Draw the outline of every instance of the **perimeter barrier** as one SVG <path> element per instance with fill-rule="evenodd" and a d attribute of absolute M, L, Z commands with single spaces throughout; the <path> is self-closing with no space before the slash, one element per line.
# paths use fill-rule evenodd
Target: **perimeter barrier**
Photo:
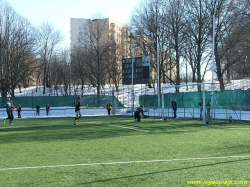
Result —
<path fill-rule="evenodd" d="M 77 96 L 76 95 L 73 95 L 69 96 L 41 96 L 21 97 L 11 97 L 11 99 L 16 107 L 18 103 L 24 108 L 35 108 L 39 103 L 40 107 L 44 107 L 48 105 L 48 104 L 52 107 L 74 107 L 77 100 Z M 118 107 L 124 107 L 122 103 L 114 96 L 96 95 L 84 95 L 82 96 L 81 97 L 81 103 L 84 107 L 88 105 L 90 107 L 106 107 L 107 103 L 111 102 L 113 106 Z M 0 97 L 0 108 L 4 108 L 4 104 L 6 103 L 7 98 L 5 97 Z"/>
<path fill-rule="evenodd" d="M 23 108 L 21 112 L 22 118 L 28 118 L 57 117 L 75 117 L 75 112 L 74 107 L 60 107 L 62 108 L 52 107 L 47 116 L 45 107 L 42 107 L 38 116 L 35 109 L 29 108 Z M 235 120 L 250 120 L 250 106 L 248 107 L 237 107 L 234 111 L 229 108 L 224 108 L 222 109 L 214 106 L 213 111 L 214 111 L 211 115 L 212 119 L 223 119 L 228 120 L 230 115 Z M 200 107 L 182 107 L 177 109 L 177 116 L 180 118 L 195 119 L 199 120 L 200 114 Z M 81 108 L 81 112 L 83 116 L 108 116 L 108 112 L 107 112 L 106 108 L 95 108 L 89 107 L 91 108 Z M 128 107 L 129 108 L 113 108 L 111 111 L 111 116 L 109 117 L 116 116 L 127 116 L 133 118 L 134 112 L 136 108 L 132 108 Z M 144 108 L 144 114 L 150 117 L 158 117 L 161 119 L 162 112 L 162 108 Z M 168 118 L 173 118 L 173 111 L 171 107 L 166 107 L 164 110 L 164 115 Z M 0 109 L 0 118 L 6 118 L 7 114 L 5 109 Z M 15 118 L 17 118 L 17 113 L 18 112 L 14 111 Z"/>

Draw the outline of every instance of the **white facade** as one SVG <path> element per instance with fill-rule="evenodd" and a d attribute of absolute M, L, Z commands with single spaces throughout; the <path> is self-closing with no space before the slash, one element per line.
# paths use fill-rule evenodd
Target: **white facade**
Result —
<path fill-rule="evenodd" d="M 70 21 L 70 32 L 71 36 L 70 41 L 70 46 L 72 50 L 74 46 L 79 43 L 79 38 L 83 38 L 80 36 L 82 36 L 86 33 L 84 33 L 86 30 L 85 26 L 86 27 L 87 27 L 90 20 L 91 19 L 77 18 L 71 18 Z"/>

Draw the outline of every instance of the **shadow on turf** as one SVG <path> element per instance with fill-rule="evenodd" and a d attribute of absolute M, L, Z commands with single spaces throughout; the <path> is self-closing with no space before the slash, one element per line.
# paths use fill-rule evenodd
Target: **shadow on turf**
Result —
<path fill-rule="evenodd" d="M 105 120 L 100 122 L 99 118 L 88 118 L 89 122 L 94 122 L 92 123 L 86 123 L 86 119 L 82 118 L 79 122 L 79 126 L 73 125 L 73 118 L 61 118 L 62 121 L 52 125 L 50 123 L 53 119 L 58 120 L 58 118 L 43 118 L 35 119 L 35 124 L 25 124 L 10 126 L 8 124 L 4 124 L 6 127 L 1 126 L 0 131 L 0 144 L 5 143 L 37 141 L 46 141 L 78 139 L 78 140 L 91 139 L 95 139 L 115 137 L 122 136 L 130 136 L 136 133 L 144 133 L 142 132 L 134 131 L 130 129 L 122 128 L 118 128 L 110 127 L 109 124 L 112 124 L 127 127 L 132 127 L 138 129 L 149 131 L 151 133 L 169 133 L 173 134 L 182 133 L 187 133 L 193 131 L 206 130 L 212 128 L 227 128 L 222 125 L 203 125 L 200 121 L 194 120 L 185 120 L 163 121 L 161 122 L 159 118 L 154 118 L 142 119 L 141 123 L 133 123 L 133 117 L 124 117 L 118 118 L 118 122 L 108 123 L 110 118 L 106 118 L 101 118 Z M 24 120 L 16 121 L 20 123 L 23 122 L 28 122 Z M 145 136 L 149 134 L 144 132 Z"/>
<path fill-rule="evenodd" d="M 171 172 L 183 170 L 193 169 L 198 168 L 210 166 L 214 166 L 216 165 L 232 163 L 237 162 L 245 161 L 250 160 L 250 159 L 240 159 L 242 160 L 227 161 L 214 163 L 212 164 L 206 164 L 194 166 L 188 167 L 179 168 L 175 169 L 161 171 L 145 173 L 143 174 L 134 175 L 119 177 L 106 179 L 93 181 L 82 183 L 80 185 L 94 184 L 95 183 L 106 182 L 115 181 L 113 180 L 127 179 L 137 177 L 147 176 L 157 174 Z"/>
<path fill-rule="evenodd" d="M 37 141 L 48 141 L 67 140 L 71 140 L 75 139 L 79 140 L 108 138 L 122 136 L 128 136 L 133 135 L 139 131 L 133 131 L 129 129 L 120 128 L 116 128 L 109 126 L 108 120 L 102 122 L 99 120 L 94 118 L 86 122 L 83 117 L 79 122 L 79 125 L 77 126 L 74 125 L 73 120 L 75 118 L 67 118 L 63 119 L 63 124 L 60 122 L 56 124 L 50 125 L 50 121 L 54 119 L 45 118 L 43 119 L 36 119 L 36 124 L 17 124 L 13 126 L 9 126 L 8 124 L 4 124 L 0 129 L 0 144 L 12 143 L 16 143 Z M 39 120 L 42 120 L 41 124 Z"/>
<path fill-rule="evenodd" d="M 171 118 L 165 121 L 160 121 L 160 119 L 157 120 L 159 120 L 158 123 L 147 126 L 147 127 L 142 124 L 146 123 L 147 124 L 146 120 L 139 124 L 144 127 L 144 130 L 147 130 L 151 132 L 160 133 L 160 132 L 165 133 L 183 133 L 193 131 L 197 131 L 215 129 L 226 129 L 230 126 L 233 126 L 234 124 L 224 120 L 214 120 L 213 123 L 204 125 L 202 120 L 196 119 L 182 119 L 176 120 Z"/>

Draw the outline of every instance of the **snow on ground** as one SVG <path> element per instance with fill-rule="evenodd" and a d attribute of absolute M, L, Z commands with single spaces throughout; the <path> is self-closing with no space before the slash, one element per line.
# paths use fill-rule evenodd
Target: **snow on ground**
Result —
<path fill-rule="evenodd" d="M 127 108 L 123 109 L 113 109 L 113 115 L 127 115 L 131 116 L 132 99 L 131 89 L 132 91 L 132 85 L 120 85 L 117 93 L 114 86 L 106 85 L 101 91 L 101 95 L 112 95 L 116 96 L 119 100 Z M 19 89 L 15 90 L 15 97 L 40 96 L 60 96 L 65 94 L 64 90 L 62 85 L 59 89 L 55 90 L 52 88 L 46 88 L 46 94 L 42 94 L 43 92 L 43 87 L 37 87 L 33 86 L 35 87 L 23 88 L 21 90 L 21 94 Z M 213 112 L 214 118 L 219 119 L 228 119 L 231 115 L 235 119 L 250 120 L 250 113 L 243 111 L 238 111 L 224 110 L 220 109 Z M 135 100 L 134 105 L 135 107 L 139 106 L 139 95 L 152 95 L 157 94 L 157 87 L 153 88 L 149 88 L 145 85 L 134 85 L 134 90 Z M 75 116 L 74 108 L 70 107 L 52 107 L 49 115 L 50 117 L 65 116 Z M 241 80 L 236 80 L 229 84 L 226 84 L 226 89 L 248 89 L 250 86 L 250 80 L 246 79 Z M 198 108 L 187 108 L 181 109 L 179 108 L 177 112 L 179 117 L 192 117 L 199 118 L 200 112 Z M 85 86 L 82 92 L 80 88 L 70 88 L 72 89 L 67 91 L 73 95 L 87 95 L 96 94 L 96 88 L 88 86 Z M 35 109 L 29 108 L 22 108 L 22 117 L 47 117 L 46 115 L 45 108 L 41 108 L 40 116 L 37 116 Z M 82 112 L 84 116 L 97 115 L 107 115 L 106 109 L 102 108 L 91 108 L 87 109 L 83 108 Z M 145 115 L 154 116 L 162 116 L 163 113 L 167 117 L 172 117 L 172 108 L 167 109 L 163 112 L 159 109 L 153 108 L 155 109 L 147 109 L 148 111 Z M 164 93 L 172 93 L 176 91 L 173 85 L 167 84 L 161 84 Z M 6 112 L 3 107 L 0 111 L 0 118 L 6 118 Z M 196 91 L 197 86 L 189 86 L 188 91 Z M 211 90 L 213 84 L 205 84 L 206 90 Z M 186 92 L 186 86 L 182 86 L 184 87 L 180 87 L 180 92 Z M 217 81 L 213 90 L 219 90 L 219 85 Z M 16 112 L 13 113 L 17 116 Z M 181 85 L 186 85 L 185 83 Z"/>
<path fill-rule="evenodd" d="M 131 107 L 132 105 L 131 99 L 132 97 L 131 91 L 133 86 L 129 85 L 120 85 L 117 93 L 113 85 L 105 85 L 101 90 L 101 95 L 112 95 L 116 96 L 121 103 L 126 107 Z M 21 88 L 21 94 L 19 89 L 15 89 L 15 97 L 40 96 L 60 96 L 65 95 L 64 87 L 61 86 L 56 90 L 52 88 L 46 88 L 45 94 L 43 94 L 43 87 L 37 87 L 35 86 L 27 88 Z M 157 85 L 155 85 L 155 88 L 148 88 L 148 86 L 144 84 L 134 85 L 134 92 L 135 100 L 134 107 L 139 105 L 138 101 L 140 95 L 153 95 L 157 94 Z M 240 89 L 246 89 L 250 88 L 250 79 L 244 79 L 240 80 L 234 80 L 229 84 L 225 84 L 225 88 L 229 90 Z M 80 87 L 76 88 L 72 87 L 68 90 L 68 94 L 75 95 L 96 95 L 97 93 L 96 88 L 89 86 L 85 86 L 82 91 Z M 172 93 L 176 91 L 173 85 L 167 84 L 161 84 L 163 94 L 164 93 Z M 180 92 L 186 92 L 186 84 L 182 83 L 180 88 Z M 212 83 L 205 83 L 206 90 L 212 90 Z M 197 91 L 197 86 L 189 86 L 187 91 Z M 214 87 L 214 91 L 218 91 L 220 90 L 218 82 L 215 82 Z M 187 83 L 190 85 L 195 83 Z"/>

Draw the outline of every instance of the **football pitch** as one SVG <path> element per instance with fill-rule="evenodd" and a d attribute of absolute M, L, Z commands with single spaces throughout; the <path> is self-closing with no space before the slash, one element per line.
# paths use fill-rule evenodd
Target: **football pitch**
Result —
<path fill-rule="evenodd" d="M 142 118 L 142 123 L 135 123 L 132 117 L 112 116 L 105 117 L 83 117 L 78 120 L 78 126 L 74 126 L 74 118 L 70 117 L 60 118 L 30 118 L 14 119 L 14 126 L 9 126 L 8 122 L 0 124 L 0 187 L 51 187 L 63 187 L 86 186 L 148 187 L 155 186 L 173 187 L 188 186 L 250 186 L 250 145 L 250 122 L 230 123 L 226 121 L 217 121 L 208 125 L 203 125 L 201 120 L 188 120 L 184 119 L 161 121 L 159 117 Z"/>

